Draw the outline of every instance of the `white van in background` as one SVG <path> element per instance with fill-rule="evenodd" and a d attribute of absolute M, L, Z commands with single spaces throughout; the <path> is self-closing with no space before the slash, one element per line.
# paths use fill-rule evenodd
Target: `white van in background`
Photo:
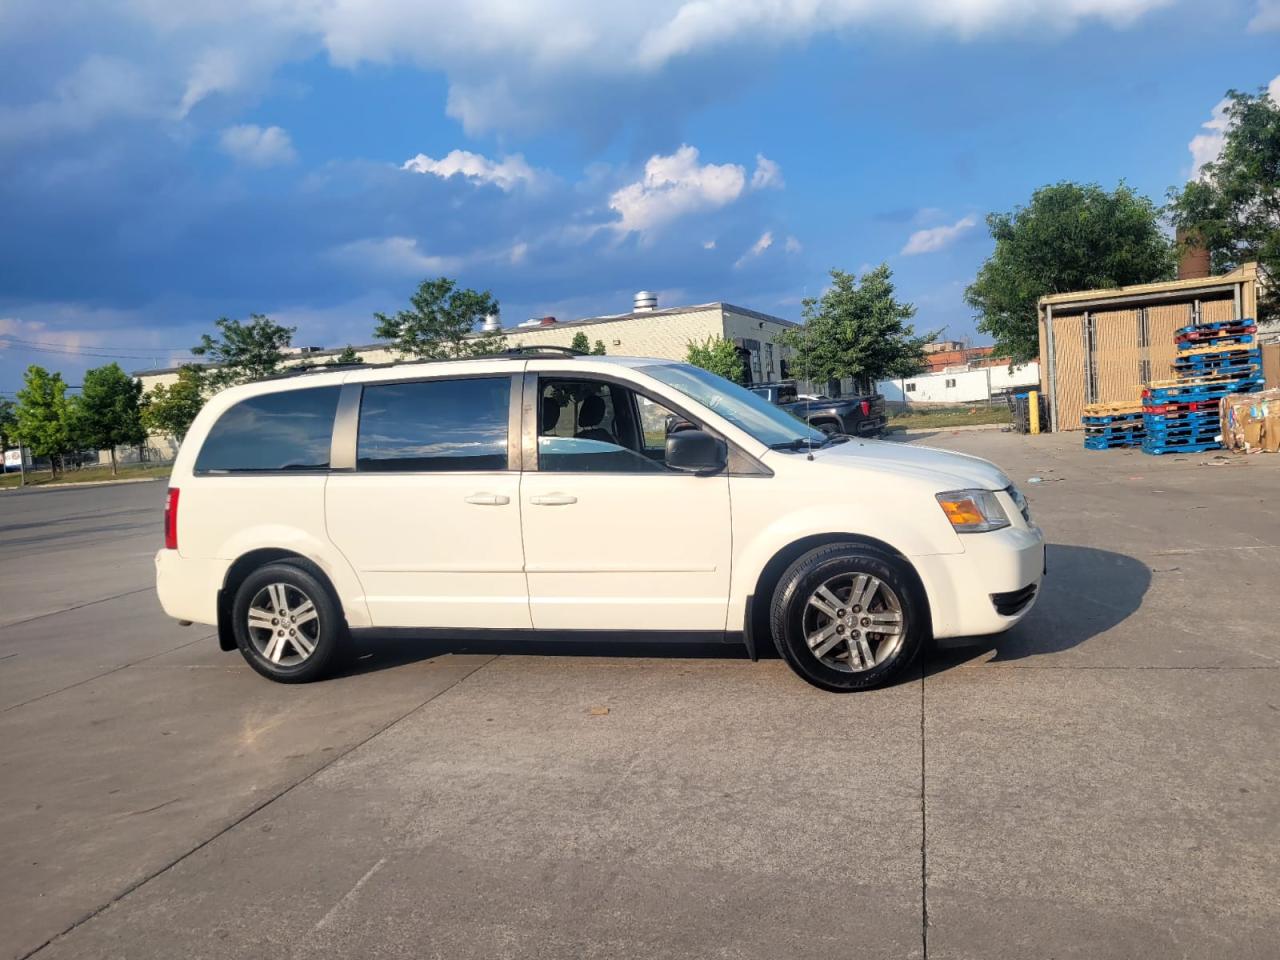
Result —
<path fill-rule="evenodd" d="M 745 643 L 753 658 L 759 644 L 771 642 L 800 677 L 828 691 L 853 691 L 881 684 L 908 668 L 928 638 L 997 633 L 1017 623 L 1033 605 L 1044 567 L 1043 537 L 1009 478 L 985 460 L 931 449 L 824 434 L 735 384 L 691 366 L 654 359 L 584 356 L 543 349 L 472 360 L 399 364 L 285 376 L 226 390 L 210 400 L 187 434 L 170 479 L 164 548 L 156 555 L 158 594 L 166 612 L 177 619 L 217 625 L 223 649 L 238 648 L 256 671 L 292 683 L 319 678 L 336 662 L 353 629 L 404 628 L 459 639 L 488 631 L 534 632 L 543 637 L 716 638 Z"/>

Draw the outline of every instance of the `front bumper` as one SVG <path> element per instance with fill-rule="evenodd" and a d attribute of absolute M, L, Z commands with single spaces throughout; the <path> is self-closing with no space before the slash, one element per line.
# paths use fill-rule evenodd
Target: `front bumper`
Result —
<path fill-rule="evenodd" d="M 1045 569 L 1045 548 L 1042 532 L 1035 526 L 1022 525 L 986 533 L 963 535 L 964 553 L 911 557 L 929 598 L 935 637 L 981 636 L 1007 630 L 1027 615 L 1034 606 Z"/>

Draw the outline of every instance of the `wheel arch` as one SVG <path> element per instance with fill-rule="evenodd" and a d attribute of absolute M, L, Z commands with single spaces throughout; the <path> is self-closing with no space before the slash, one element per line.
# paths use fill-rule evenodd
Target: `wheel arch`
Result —
<path fill-rule="evenodd" d="M 894 558 L 902 563 L 912 580 L 923 606 L 928 632 L 932 632 L 929 594 L 919 573 L 912 562 L 903 552 L 883 540 L 867 535 L 847 533 L 819 533 L 802 537 L 789 543 L 774 553 L 759 572 L 746 609 L 746 616 L 751 621 L 744 626 L 754 638 L 770 636 L 769 613 L 773 592 L 782 575 L 792 563 L 808 552 L 817 548 L 841 544 L 870 548 Z"/>
<path fill-rule="evenodd" d="M 236 642 L 230 614 L 236 593 L 243 582 L 254 570 L 271 563 L 282 562 L 297 566 L 305 570 L 321 582 L 345 618 L 345 612 L 341 597 L 329 576 L 321 566 L 309 558 L 294 551 L 281 548 L 261 548 L 251 550 L 237 558 L 228 568 L 217 597 L 217 630 L 220 649 L 227 651 L 236 649 Z"/>

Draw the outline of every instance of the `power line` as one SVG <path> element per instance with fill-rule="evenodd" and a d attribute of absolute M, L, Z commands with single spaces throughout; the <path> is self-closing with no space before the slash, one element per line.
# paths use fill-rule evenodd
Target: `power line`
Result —
<path fill-rule="evenodd" d="M 0 347 L 62 355 L 112 359 L 153 360 L 175 353 L 190 355 L 187 349 L 158 348 L 148 351 L 127 352 L 98 349 L 91 347 L 76 347 L 69 345 L 45 345 L 35 342 L 0 334 Z"/>

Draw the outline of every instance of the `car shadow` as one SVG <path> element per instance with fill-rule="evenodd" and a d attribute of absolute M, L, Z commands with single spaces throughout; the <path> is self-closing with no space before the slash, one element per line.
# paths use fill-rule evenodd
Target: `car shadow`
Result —
<path fill-rule="evenodd" d="M 1152 572 L 1146 564 L 1130 556 L 1106 550 L 1061 544 L 1047 545 L 1047 573 L 1034 609 L 1020 622 L 1006 633 L 983 637 L 949 639 L 938 641 L 925 669 L 929 673 L 939 672 L 994 652 L 991 663 L 1009 662 L 1071 649 L 1117 626 L 1138 610 L 1151 583 Z"/>
<path fill-rule="evenodd" d="M 924 659 L 926 675 L 937 673 L 995 652 L 991 662 L 1008 662 L 1069 649 L 1111 629 L 1138 610 L 1151 581 L 1151 570 L 1139 560 L 1111 551 L 1060 544 L 1048 545 L 1048 571 L 1035 606 L 1027 617 L 1008 632 L 994 636 L 940 640 Z M 598 639 L 548 639 L 500 633 L 480 638 L 420 637 L 400 631 L 359 631 L 353 638 L 350 653 L 334 678 L 379 671 L 450 654 L 575 657 L 744 660 L 749 654 L 743 643 L 695 640 L 651 641 Z M 779 658 L 771 639 L 757 638 L 757 653 L 760 659 Z M 920 675 L 912 670 L 897 682 L 908 683 Z"/>

